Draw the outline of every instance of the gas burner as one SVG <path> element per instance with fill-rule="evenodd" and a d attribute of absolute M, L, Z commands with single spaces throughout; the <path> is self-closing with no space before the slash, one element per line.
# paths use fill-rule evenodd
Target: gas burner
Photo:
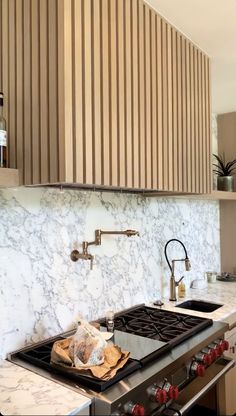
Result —
<path fill-rule="evenodd" d="M 148 338 L 171 343 L 171 345 L 176 345 L 199 331 L 206 325 L 206 320 L 202 318 L 192 316 L 154 308 L 141 306 L 116 315 L 114 329 Z"/>

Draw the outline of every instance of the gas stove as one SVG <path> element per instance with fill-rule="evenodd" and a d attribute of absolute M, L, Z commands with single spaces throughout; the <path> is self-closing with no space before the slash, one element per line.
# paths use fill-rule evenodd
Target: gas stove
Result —
<path fill-rule="evenodd" d="M 71 374 L 50 365 L 50 355 L 53 341 L 73 335 L 73 331 L 61 334 L 57 337 L 46 340 L 10 354 L 10 360 L 44 376 L 57 381 L 92 398 L 91 414 L 121 416 L 131 414 L 136 415 L 163 414 L 185 414 L 194 403 L 192 399 L 190 406 L 186 405 L 186 399 L 189 404 L 188 395 L 189 387 L 199 379 L 204 380 L 201 386 L 208 385 L 212 378 L 217 382 L 217 375 L 225 372 L 234 365 L 233 361 L 227 361 L 222 355 L 228 344 L 222 339 L 227 328 L 226 324 L 199 317 L 198 317 L 140 305 L 115 314 L 113 342 L 121 347 L 131 352 L 129 361 L 117 374 L 114 378 L 108 381 L 102 381 L 89 377 Z M 106 318 L 98 320 L 102 330 L 106 330 Z"/>

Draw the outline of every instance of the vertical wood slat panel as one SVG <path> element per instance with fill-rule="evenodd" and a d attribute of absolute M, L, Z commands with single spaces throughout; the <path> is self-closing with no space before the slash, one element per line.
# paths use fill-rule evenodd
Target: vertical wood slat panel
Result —
<path fill-rule="evenodd" d="M 8 60 L 9 47 L 9 4 L 8 0 L 2 0 L 2 48 L 3 46 L 2 53 L 2 88 L 4 95 L 4 100 L 3 115 L 6 119 L 7 127 L 8 129 L 9 111 L 9 92 L 8 88 L 9 84 L 9 58 Z M 8 143 L 10 143 L 10 137 L 8 134 Z"/>
<path fill-rule="evenodd" d="M 206 115 L 205 132 L 205 141 L 206 161 L 206 174 L 208 179 L 207 181 L 206 192 L 210 192 L 211 186 L 212 188 L 211 179 L 211 173 L 209 170 L 209 154 L 210 156 L 210 163 L 211 161 L 211 155 L 209 139 L 209 93 L 208 72 L 208 60 L 206 56 L 204 62 L 205 83 L 205 111 Z"/>
<path fill-rule="evenodd" d="M 118 93 L 117 86 L 117 27 L 116 4 L 116 0 L 110 0 L 110 54 L 109 52 L 110 57 L 111 79 L 111 83 L 110 87 L 111 91 L 111 182 L 112 186 L 118 186 L 118 138 L 117 129 L 118 125 L 117 110 L 117 97 Z"/>
<path fill-rule="evenodd" d="M 198 123 L 199 119 L 198 100 L 199 99 L 198 92 L 199 94 L 198 87 L 198 75 L 199 77 L 198 70 L 198 51 L 195 47 L 194 50 L 194 95 L 195 101 L 194 105 L 195 109 L 194 114 L 195 134 L 195 165 L 196 185 L 196 192 L 200 193 L 200 179 L 199 174 L 200 176 L 199 167 L 199 127 Z"/>
<path fill-rule="evenodd" d="M 153 10 L 151 13 L 151 77 L 152 101 L 151 105 L 152 117 L 152 189 L 157 189 L 157 175 L 158 171 L 157 158 L 157 79 L 156 62 L 157 58 L 156 31 L 156 16 Z"/>
<path fill-rule="evenodd" d="M 168 110 L 167 119 L 167 129 L 168 151 L 168 188 L 170 191 L 173 190 L 173 134 L 172 125 L 173 121 L 172 112 L 172 107 L 173 103 L 172 98 L 172 45 L 172 30 L 170 24 L 167 24 L 167 112 Z"/>
<path fill-rule="evenodd" d="M 125 0 L 125 80 L 126 102 L 125 106 L 126 110 L 126 170 L 127 176 L 126 187 L 132 187 L 132 93 L 131 86 L 132 82 L 131 65 L 131 0 Z"/>
<path fill-rule="evenodd" d="M 140 185 L 143 190 L 146 185 L 146 169 L 145 146 L 145 109 L 144 100 L 145 92 L 144 85 L 145 81 L 144 74 L 144 58 L 145 60 L 144 53 L 144 12 L 143 1 L 139 0 L 139 129 L 140 151 Z"/>
<path fill-rule="evenodd" d="M 64 49 L 66 57 L 64 68 L 64 112 L 63 116 L 65 121 L 65 157 L 63 161 L 60 161 L 60 163 L 65 163 L 65 179 L 67 182 L 71 182 L 75 179 L 76 173 L 74 163 L 74 152 L 75 154 L 73 143 L 73 111 L 72 107 L 73 99 L 72 85 L 73 73 L 73 66 L 72 51 L 73 43 L 71 38 L 73 25 L 72 20 L 72 4 L 71 0 L 63 0 L 64 4 L 64 28 L 63 26 L 64 34 Z"/>
<path fill-rule="evenodd" d="M 41 176 L 40 173 L 40 160 L 39 137 L 39 95 L 40 94 L 39 87 L 39 25 L 38 4 L 38 0 L 31 0 L 32 2 L 31 16 L 32 22 L 32 34 L 31 53 L 32 61 L 31 59 L 32 77 L 32 180 L 34 184 L 40 183 Z"/>
<path fill-rule="evenodd" d="M 32 135 L 32 124 L 31 101 L 31 87 L 32 83 L 31 60 L 31 17 L 31 0 L 24 0 L 23 6 L 24 26 L 23 25 L 24 35 L 24 94 L 24 150 L 25 184 L 32 184 L 32 145 L 31 141 Z"/>
<path fill-rule="evenodd" d="M 9 50 L 8 54 L 9 62 L 9 102 L 14 103 L 11 107 L 11 111 L 9 111 L 8 118 L 8 133 L 11 138 L 11 142 L 9 143 L 8 152 L 9 162 L 12 168 L 16 168 L 16 154 L 15 150 L 16 146 L 16 130 L 15 126 L 16 122 L 16 108 L 15 104 L 16 100 L 16 86 L 15 82 L 16 78 L 16 66 L 15 51 L 16 47 L 15 42 L 16 38 L 15 29 L 16 25 L 15 18 L 15 0 L 8 0 L 9 4 Z"/>
<path fill-rule="evenodd" d="M 144 6 L 145 26 L 145 121 L 146 155 L 146 188 L 151 190 L 152 182 L 152 156 L 151 135 L 151 57 L 150 52 L 151 54 L 150 47 L 150 8 L 146 5 Z"/>
<path fill-rule="evenodd" d="M 206 58 L 206 108 L 207 130 L 206 134 L 207 148 L 207 177 L 209 178 L 208 183 L 207 192 L 210 192 L 212 188 L 212 164 L 211 160 L 212 156 L 212 145 L 211 136 L 212 138 L 211 131 L 211 101 L 210 99 L 211 95 L 210 66 L 210 62 L 209 58 Z"/>
<path fill-rule="evenodd" d="M 94 86 L 93 85 L 94 106 L 93 110 L 94 116 L 94 179 L 94 183 L 101 184 L 102 182 L 102 165 L 101 138 L 101 27 L 100 12 L 101 14 L 100 2 L 95 0 L 93 3 L 93 14 L 94 18 L 93 22 L 94 32 L 93 42 L 94 48 L 94 58 L 93 78 Z"/>
<path fill-rule="evenodd" d="M 186 128 L 186 59 L 185 42 L 186 42 L 185 38 L 181 37 L 182 60 L 182 171 L 183 187 L 183 191 L 186 192 L 187 190 L 187 149 Z"/>
<path fill-rule="evenodd" d="M 57 23 L 57 27 L 60 28 L 58 32 L 57 45 L 57 67 L 61 69 L 58 72 L 58 101 L 57 105 L 58 117 L 58 147 L 59 169 L 59 175 L 58 180 L 61 182 L 65 181 L 65 126 L 65 105 L 64 107 L 65 99 L 64 81 L 65 65 L 64 56 L 65 52 L 64 37 L 65 19 L 64 2 L 58 2 Z"/>
<path fill-rule="evenodd" d="M 102 141 L 102 158 L 103 176 L 102 183 L 107 186 L 111 185 L 110 184 L 110 123 L 109 90 L 109 32 L 108 9 L 108 0 L 103 0 L 102 3 L 102 92 L 103 96 L 102 101 L 102 130 L 103 134 Z"/>
<path fill-rule="evenodd" d="M 181 36 L 178 32 L 177 35 L 177 103 L 178 113 L 177 117 L 178 133 L 178 145 L 177 149 L 178 155 L 178 191 L 183 191 L 183 181 L 182 160 L 182 150 L 183 144 L 182 137 L 183 133 L 182 126 L 182 75 L 181 77 L 182 69 L 182 55 L 181 40 Z"/>
<path fill-rule="evenodd" d="M 167 93 L 168 95 L 167 76 L 167 23 L 163 20 L 161 21 L 162 33 L 162 111 L 162 123 L 163 133 L 162 137 L 163 143 L 163 150 L 162 154 L 163 160 L 163 189 L 168 191 L 168 182 L 169 184 L 168 177 L 169 170 L 168 139 L 168 121 L 167 117 L 168 111 L 168 98 Z"/>
<path fill-rule="evenodd" d="M 72 23 L 74 40 L 72 44 L 73 50 L 72 49 L 73 63 L 72 61 L 73 69 L 72 73 L 74 78 L 72 79 L 74 92 L 73 99 L 73 105 L 74 109 L 73 116 L 74 131 L 73 134 L 75 143 L 74 144 L 74 149 L 75 153 L 74 157 L 74 161 L 76 169 L 76 180 L 79 184 L 84 182 L 85 161 L 84 130 L 85 130 L 84 121 L 84 116 L 83 93 L 84 84 L 83 75 L 84 71 L 83 64 L 83 37 L 82 33 L 83 29 L 82 0 L 74 0 L 72 17 L 73 19 L 73 25 Z"/>
<path fill-rule="evenodd" d="M 201 58 L 202 54 L 199 50 L 198 53 L 198 108 L 199 120 L 198 122 L 199 126 L 199 175 L 200 183 L 199 181 L 200 191 L 202 194 L 203 190 L 203 144 L 202 123 L 202 83 Z"/>
<path fill-rule="evenodd" d="M 163 176 L 163 139 L 162 141 L 163 133 L 163 126 L 162 117 L 163 119 L 162 110 L 163 112 L 162 105 L 162 37 L 161 18 L 156 14 L 156 34 L 157 56 L 156 67 L 157 89 L 157 165 L 158 163 L 157 170 L 157 189 L 164 189 Z"/>
<path fill-rule="evenodd" d="M 186 53 L 185 51 L 186 57 L 186 133 L 187 155 L 187 192 L 191 192 L 192 188 L 191 187 L 192 178 L 191 177 L 192 173 L 191 168 L 191 153 L 192 149 L 191 136 L 191 124 L 190 103 L 191 98 L 190 85 L 190 44 L 188 40 L 186 40 Z"/>
<path fill-rule="evenodd" d="M 56 40 L 57 38 L 57 0 L 50 0 L 48 3 L 48 71 L 48 91 L 49 95 L 48 99 L 49 121 L 49 174 L 50 182 L 56 182 L 58 177 L 58 131 L 57 127 L 58 125 L 57 102 L 57 85 L 58 87 L 57 78 L 57 44 Z"/>
<path fill-rule="evenodd" d="M 119 164 L 119 186 L 124 187 L 126 183 L 125 160 L 125 73 L 124 75 L 125 67 L 124 44 L 124 0 L 118 0 L 118 12 L 117 10 L 118 17 L 118 72 L 118 133 L 118 148 L 119 156 L 118 154 Z"/>
<path fill-rule="evenodd" d="M 203 192 L 206 193 L 207 185 L 207 175 L 206 156 L 206 141 L 207 143 L 205 131 L 206 133 L 206 113 L 205 96 L 206 92 L 205 91 L 205 65 L 204 67 L 205 58 L 204 54 L 202 54 L 201 63 L 202 83 L 202 134 L 203 146 L 202 150 L 203 164 L 203 169 L 202 173 L 203 177 Z"/>
<path fill-rule="evenodd" d="M 196 183 L 195 164 L 195 140 L 194 119 L 194 106 L 195 102 L 194 93 L 194 49 L 192 44 L 190 42 L 190 130 L 191 152 L 191 188 L 192 192 L 196 192 Z"/>
<path fill-rule="evenodd" d="M 22 167 L 19 172 L 20 176 L 20 183 L 23 183 L 23 140 L 24 135 L 23 124 L 23 70 L 23 7 L 22 0 L 17 0 L 16 3 L 16 110 L 16 129 L 17 133 L 16 148 L 16 158 L 17 166 Z M 39 107 L 38 110 L 39 113 Z"/>
<path fill-rule="evenodd" d="M 138 74 L 139 70 L 138 65 L 139 65 L 138 58 L 138 2 L 134 1 L 136 2 L 132 2 L 132 83 L 133 81 L 132 88 L 132 101 L 133 113 L 132 126 L 133 136 L 132 140 L 133 144 L 133 184 L 134 188 L 138 188 L 140 186 L 139 181 L 139 166 L 140 162 L 139 141 L 139 123 L 138 90 L 139 87 L 138 82 Z"/>
<path fill-rule="evenodd" d="M 0 28 L 0 89 L 1 93 L 3 89 L 2 76 L 2 63 L 3 65 L 2 58 L 2 52 L 3 48 L 2 39 L 2 0 L 0 0 L 0 23 L 1 21 Z"/>
<path fill-rule="evenodd" d="M 84 144 L 85 148 L 84 147 L 85 174 L 84 181 L 88 184 L 93 184 L 93 155 L 92 132 L 92 62 L 91 51 L 92 41 L 91 36 L 92 32 L 91 17 L 91 0 L 88 1 L 84 1 L 84 16 L 82 17 L 84 20 L 84 71 L 84 95 L 85 117 Z M 77 22 L 74 23 L 77 24 Z"/>
<path fill-rule="evenodd" d="M 39 82 L 40 86 L 40 106 L 39 110 L 40 114 L 40 154 L 41 158 L 40 162 L 41 168 L 41 179 L 42 183 L 49 181 L 49 163 L 48 144 L 49 138 L 48 133 L 48 114 L 47 110 L 48 106 L 48 73 L 47 71 L 48 53 L 47 36 L 48 38 L 47 29 L 47 4 L 46 0 L 41 0 L 39 4 L 40 26 L 40 51 L 39 49 L 40 57 L 40 65 L 39 69 L 40 73 L 40 78 Z"/>
<path fill-rule="evenodd" d="M 178 112 L 177 101 L 177 33 L 175 29 L 172 29 L 172 89 L 173 111 L 173 121 L 172 126 L 173 148 L 173 189 L 178 190 L 178 135 L 177 110 Z"/>

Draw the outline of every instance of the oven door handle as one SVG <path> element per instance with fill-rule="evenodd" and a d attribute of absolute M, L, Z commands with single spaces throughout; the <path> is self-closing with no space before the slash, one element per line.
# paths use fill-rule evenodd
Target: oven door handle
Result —
<path fill-rule="evenodd" d="M 190 408 L 194 406 L 198 400 L 220 380 L 229 370 L 235 366 L 235 361 L 224 358 L 224 361 L 228 364 L 225 364 L 223 368 L 203 387 L 186 403 L 176 412 L 175 411 L 175 415 L 184 415 Z"/>

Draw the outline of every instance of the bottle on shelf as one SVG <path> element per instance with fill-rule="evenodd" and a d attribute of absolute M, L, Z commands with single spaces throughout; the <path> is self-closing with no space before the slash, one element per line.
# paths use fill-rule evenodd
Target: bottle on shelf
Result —
<path fill-rule="evenodd" d="M 7 139 L 6 122 L 5 118 L 3 116 L 3 106 L 4 96 L 2 92 L 0 92 L 0 168 L 4 168 L 8 167 L 7 148 Z"/>

